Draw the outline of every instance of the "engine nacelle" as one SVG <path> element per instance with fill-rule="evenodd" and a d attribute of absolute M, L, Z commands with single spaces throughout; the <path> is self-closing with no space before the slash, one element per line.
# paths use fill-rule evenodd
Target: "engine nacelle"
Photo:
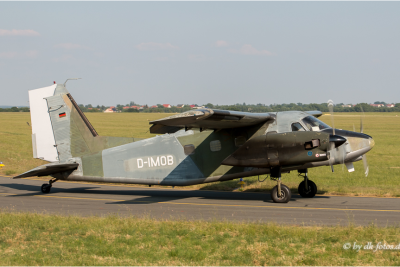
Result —
<path fill-rule="evenodd" d="M 297 131 L 299 132 L 278 133 L 263 135 L 250 139 L 237 150 L 223 161 L 222 164 L 232 166 L 255 167 L 265 167 L 302 165 L 309 162 L 323 161 L 328 159 L 328 155 L 330 134 L 322 132 Z"/>

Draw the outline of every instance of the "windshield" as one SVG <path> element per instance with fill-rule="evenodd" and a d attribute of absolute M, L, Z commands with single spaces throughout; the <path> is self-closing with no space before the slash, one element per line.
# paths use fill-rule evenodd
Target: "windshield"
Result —
<path fill-rule="evenodd" d="M 310 116 L 303 118 L 302 121 L 310 131 L 312 131 L 312 127 L 318 127 L 320 131 L 321 130 L 324 129 L 331 128 L 330 126 L 319 120 L 313 116 Z"/>

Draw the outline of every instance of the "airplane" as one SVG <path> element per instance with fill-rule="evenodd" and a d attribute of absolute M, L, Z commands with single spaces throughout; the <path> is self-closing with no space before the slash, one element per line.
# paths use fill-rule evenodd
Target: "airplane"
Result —
<path fill-rule="evenodd" d="M 65 84 L 54 84 L 50 86 L 29 91 L 30 112 L 31 116 L 33 157 L 50 162 L 14 177 L 19 178 L 38 176 L 52 176 L 48 183 L 41 185 L 41 193 L 49 193 L 54 183 L 59 180 L 80 181 L 173 186 L 184 186 L 221 181 L 260 175 L 267 175 L 278 184 L 271 190 L 271 198 L 276 203 L 288 203 L 291 198 L 291 190 L 282 183 L 282 174 L 297 170 L 303 178 L 298 187 L 299 194 L 306 198 L 313 198 L 317 192 L 317 185 L 308 178 L 308 169 L 323 166 L 332 166 L 344 163 L 350 173 L 354 170 L 353 162 L 363 160 L 368 175 L 368 167 L 365 154 L 373 148 L 374 144 L 372 137 L 361 132 L 350 131 L 333 128 L 318 119 L 323 113 L 319 111 L 294 111 L 259 113 L 242 112 L 204 108 L 192 110 L 150 122 L 150 133 L 159 135 L 147 139 L 135 138 L 99 136 L 94 128 L 66 88 Z"/>

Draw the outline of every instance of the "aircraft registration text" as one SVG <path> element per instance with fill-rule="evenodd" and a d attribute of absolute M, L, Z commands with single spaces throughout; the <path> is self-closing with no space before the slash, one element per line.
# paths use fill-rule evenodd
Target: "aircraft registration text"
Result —
<path fill-rule="evenodd" d="M 173 165 L 174 163 L 174 159 L 172 155 L 167 155 L 165 156 L 150 157 L 144 158 L 138 158 L 137 161 L 137 168 L 152 167 L 158 167 L 162 166 Z"/>

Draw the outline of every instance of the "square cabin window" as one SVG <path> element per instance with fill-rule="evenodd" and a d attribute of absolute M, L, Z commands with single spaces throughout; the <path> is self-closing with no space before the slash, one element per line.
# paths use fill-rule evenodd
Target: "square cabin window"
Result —
<path fill-rule="evenodd" d="M 189 145 L 185 145 L 184 148 L 184 153 L 185 155 L 189 155 L 194 154 L 195 150 L 195 146 L 192 144 L 187 144 Z"/>
<path fill-rule="evenodd" d="M 214 140 L 216 141 L 211 141 L 210 144 L 210 150 L 214 152 L 222 150 L 221 149 L 221 142 L 218 140 Z"/>
<path fill-rule="evenodd" d="M 246 138 L 244 136 L 240 136 L 236 138 L 235 139 L 235 146 L 237 147 L 241 146 L 246 142 Z"/>

